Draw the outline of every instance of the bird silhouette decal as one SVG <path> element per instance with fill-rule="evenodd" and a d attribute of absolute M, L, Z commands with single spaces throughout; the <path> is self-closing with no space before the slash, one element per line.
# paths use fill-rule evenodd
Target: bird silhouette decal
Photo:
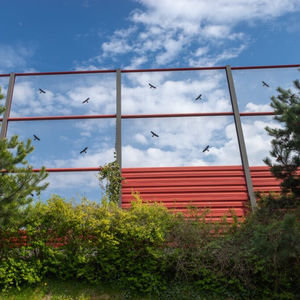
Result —
<path fill-rule="evenodd" d="M 85 147 L 81 152 L 80 150 L 80 154 L 87 153 L 87 151 L 88 147 Z"/>
<path fill-rule="evenodd" d="M 152 137 L 158 137 L 160 136 L 152 131 L 150 131 L 152 135 Z"/>
<path fill-rule="evenodd" d="M 39 90 L 40 94 L 43 93 L 45 94 L 47 92 L 42 89 L 40 87 Z"/>
<path fill-rule="evenodd" d="M 156 86 L 155 86 L 150 83 L 148 83 L 150 88 L 155 89 L 156 89 Z"/>
<path fill-rule="evenodd" d="M 207 145 L 203 150 L 203 152 L 207 152 L 205 151 L 209 152 L 209 147 L 211 146 Z"/>
<path fill-rule="evenodd" d="M 270 87 L 269 84 L 268 84 L 264 81 L 262 81 L 262 85 L 266 87 Z"/>
<path fill-rule="evenodd" d="M 33 134 L 34 140 L 40 141 L 40 138 L 37 136 Z"/>
<path fill-rule="evenodd" d="M 85 99 L 82 103 L 85 104 L 83 103 L 88 103 L 90 98 Z"/>
<path fill-rule="evenodd" d="M 195 98 L 196 102 L 198 100 L 202 100 L 202 94 L 200 94 Z"/>

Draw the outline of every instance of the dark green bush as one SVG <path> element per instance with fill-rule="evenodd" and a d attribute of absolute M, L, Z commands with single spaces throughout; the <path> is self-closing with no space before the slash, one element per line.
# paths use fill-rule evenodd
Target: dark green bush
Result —
<path fill-rule="evenodd" d="M 214 263 L 213 267 L 216 272 L 221 272 L 225 277 L 238 283 L 237 287 L 241 287 L 241 294 L 246 287 L 245 293 L 249 297 L 254 297 L 277 298 L 290 299 L 298 293 L 299 281 L 300 234 L 299 227 L 299 222 L 294 214 L 287 214 L 279 216 L 270 216 L 268 211 L 259 210 L 253 215 L 248 217 L 246 221 L 236 233 L 218 241 L 216 247 L 212 247 L 209 252 L 214 259 Z"/>

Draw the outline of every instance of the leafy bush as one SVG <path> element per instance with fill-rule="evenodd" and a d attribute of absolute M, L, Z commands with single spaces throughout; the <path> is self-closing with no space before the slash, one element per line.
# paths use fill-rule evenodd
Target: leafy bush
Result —
<path fill-rule="evenodd" d="M 130 210 L 122 210 L 114 203 L 108 203 L 104 201 L 101 205 L 84 199 L 79 205 L 54 196 L 46 203 L 37 203 L 29 207 L 27 217 L 16 227 L 8 231 L 2 231 L 0 238 L 0 287 L 5 290 L 14 285 L 19 287 L 23 284 L 34 284 L 49 276 L 60 279 L 79 279 L 95 284 L 109 283 L 123 290 L 129 290 L 134 293 L 158 294 L 162 297 L 178 299 L 181 289 L 188 300 L 188 295 L 217 298 L 228 297 L 239 299 L 272 298 L 290 299 L 299 293 L 299 262 L 300 240 L 299 219 L 292 213 L 273 214 L 265 208 L 260 208 L 242 224 L 236 223 L 230 224 L 224 220 L 218 224 L 204 222 L 207 211 L 198 219 L 193 220 L 171 214 L 163 207 L 157 204 L 143 204 L 137 194 Z M 26 228 L 26 239 L 22 238 L 24 232 Z M 193 294 L 187 291 L 193 289 Z"/>
<path fill-rule="evenodd" d="M 113 203 L 105 203 L 101 205 L 85 200 L 80 205 L 75 205 L 54 195 L 47 203 L 38 203 L 30 208 L 28 217 L 12 235 L 16 234 L 21 227 L 26 228 L 27 246 L 22 246 L 23 251 L 27 251 L 31 255 L 22 257 L 22 264 L 29 264 L 33 261 L 40 261 L 40 269 L 33 270 L 32 277 L 37 271 L 44 276 L 52 275 L 62 279 L 73 278 L 79 278 L 96 283 L 101 281 L 112 282 L 116 281 L 122 286 L 129 287 L 133 290 L 145 292 L 153 292 L 164 285 L 164 271 L 165 265 L 161 263 L 162 253 L 162 246 L 165 241 L 166 232 L 173 222 L 174 216 L 169 214 L 166 208 L 158 205 L 143 205 L 139 199 L 133 203 L 132 208 L 126 211 L 119 208 Z M 12 249 L 7 245 L 0 249 L 2 261 L 12 257 L 17 259 L 13 251 L 22 251 L 18 249 Z M 0 279 L 0 285 L 5 289 L 10 285 L 3 275 Z M 20 277 L 21 269 L 12 267 L 11 276 Z M 32 283 L 33 279 L 23 276 L 23 282 Z M 5 264 L 1 267 L 4 273 L 9 269 Z M 1 238 L 5 240 L 3 233 Z"/>
<path fill-rule="evenodd" d="M 209 251 L 214 259 L 213 269 L 216 273 L 220 272 L 228 278 L 239 285 L 235 286 L 241 288 L 240 293 L 246 295 L 251 298 L 260 296 L 264 298 L 277 298 L 289 299 L 298 293 L 299 281 L 300 234 L 299 221 L 294 214 L 286 214 L 283 216 L 271 216 L 267 210 L 262 209 L 258 211 L 247 219 L 247 220 L 236 233 L 218 241 Z"/>

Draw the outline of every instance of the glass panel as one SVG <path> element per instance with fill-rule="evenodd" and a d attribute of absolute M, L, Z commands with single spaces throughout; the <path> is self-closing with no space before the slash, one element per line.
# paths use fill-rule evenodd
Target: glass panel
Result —
<path fill-rule="evenodd" d="M 233 70 L 234 81 L 240 112 L 246 111 L 249 112 L 272 111 L 272 108 L 270 107 L 271 97 L 278 95 L 277 88 L 281 87 L 285 89 L 289 88 L 293 90 L 293 81 L 298 78 L 300 74 L 298 68 L 285 68 L 281 69 L 265 69 L 243 70 Z"/>
<path fill-rule="evenodd" d="M 100 202 L 103 195 L 103 192 L 100 186 L 98 178 L 98 172 L 64 172 L 62 173 L 49 173 L 48 177 L 44 181 L 49 183 L 49 184 L 46 190 L 42 191 L 39 199 L 45 201 L 49 199 L 52 194 L 56 194 L 68 200 L 73 199 L 76 201 L 80 201 L 81 197 L 85 197 L 89 200 L 93 201 Z M 35 195 L 33 195 L 35 199 L 39 198 Z"/>
<path fill-rule="evenodd" d="M 272 115 L 271 117 L 241 117 L 245 141 L 248 155 L 249 165 L 254 166 L 265 165 L 263 159 L 267 156 L 269 156 L 269 152 L 271 149 L 271 142 L 272 138 L 270 137 L 265 129 L 266 126 L 272 127 L 278 127 L 279 123 L 273 119 Z"/>
<path fill-rule="evenodd" d="M 115 73 L 102 73 L 98 74 L 55 75 L 47 76 L 21 76 L 17 77 L 13 97 L 11 117 L 37 116 L 70 115 L 115 114 L 116 84 L 116 77 Z"/>
<path fill-rule="evenodd" d="M 43 121 L 9 122 L 8 131 L 8 137 L 15 134 L 19 135 L 20 140 L 32 139 L 32 143 L 35 149 L 28 157 L 28 161 L 34 168 L 39 168 L 43 165 L 49 168 L 91 167 L 97 167 L 113 160 L 114 147 L 115 143 L 115 119 L 98 119 L 94 120 L 77 120 Z M 86 152 L 79 153 L 87 147 Z"/>
<path fill-rule="evenodd" d="M 214 70 L 210 71 L 187 71 L 131 73 L 122 73 L 122 114 L 148 114 L 171 113 L 215 112 L 225 112 L 232 111 L 227 84 L 226 75 L 224 70 Z"/>
<path fill-rule="evenodd" d="M 166 118 L 140 119 L 125 119 L 123 122 L 123 167 L 148 167 L 171 166 L 192 166 L 215 165 L 240 165 L 241 163 L 235 129 L 233 121 L 233 117 L 190 117 L 188 118 Z M 209 151 L 202 152 L 209 145 Z M 152 130 L 157 136 L 152 136 Z"/>

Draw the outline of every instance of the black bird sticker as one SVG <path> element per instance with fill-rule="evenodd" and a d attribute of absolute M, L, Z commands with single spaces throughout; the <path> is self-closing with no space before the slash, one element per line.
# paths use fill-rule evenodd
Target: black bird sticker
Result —
<path fill-rule="evenodd" d="M 201 94 L 194 99 L 196 100 L 202 100 L 202 94 Z"/>
<path fill-rule="evenodd" d="M 160 136 L 152 131 L 150 131 L 152 135 L 152 137 L 158 137 Z"/>
<path fill-rule="evenodd" d="M 263 86 L 270 87 L 269 84 L 268 84 L 264 81 L 262 81 Z"/>
<path fill-rule="evenodd" d="M 34 140 L 40 141 L 40 138 L 38 136 L 34 135 L 33 134 Z"/>
<path fill-rule="evenodd" d="M 88 103 L 90 98 L 86 98 L 88 99 L 86 99 L 81 103 Z"/>
<path fill-rule="evenodd" d="M 47 92 L 42 89 L 40 87 L 39 90 L 40 94 L 43 93 L 45 94 Z"/>
<path fill-rule="evenodd" d="M 87 152 L 88 147 L 85 147 L 81 152 L 80 150 L 80 154 L 84 153 L 88 153 Z"/>
<path fill-rule="evenodd" d="M 155 86 L 150 83 L 148 83 L 150 88 L 155 89 L 156 89 L 156 86 Z"/>
<path fill-rule="evenodd" d="M 209 153 L 209 147 L 211 146 L 207 145 L 204 149 L 203 152 L 204 152 L 208 151 Z"/>

